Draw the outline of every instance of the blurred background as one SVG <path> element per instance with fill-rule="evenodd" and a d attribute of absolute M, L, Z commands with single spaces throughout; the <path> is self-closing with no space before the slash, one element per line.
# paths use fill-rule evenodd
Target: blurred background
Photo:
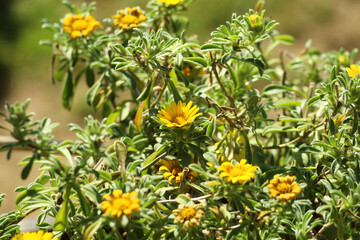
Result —
<path fill-rule="evenodd" d="M 77 88 L 72 110 L 68 111 L 63 108 L 61 102 L 62 84 L 52 85 L 50 78 L 50 63 L 53 49 L 39 45 L 40 39 L 52 39 L 52 33 L 41 28 L 41 19 L 45 18 L 52 22 L 59 22 L 69 10 L 58 0 L 0 0 L 0 111 L 3 111 L 5 102 L 13 103 L 17 101 L 23 104 L 28 98 L 32 99 L 28 110 L 36 113 L 33 119 L 41 119 L 47 116 L 61 125 L 53 131 L 57 140 L 74 139 L 74 135 L 69 132 L 67 125 L 72 122 L 83 125 L 83 117 L 93 113 L 93 110 L 86 105 L 85 95 L 87 90 L 86 84 L 80 84 Z M 286 46 L 286 50 L 292 52 L 296 55 L 300 53 L 306 41 L 312 39 L 312 47 L 317 48 L 322 51 L 337 50 L 341 47 L 350 50 L 360 47 L 360 33 L 358 24 L 360 23 L 360 0 L 294 0 L 290 1 L 278 0 L 267 0 L 265 4 L 266 15 L 280 23 L 277 29 L 281 34 L 291 34 L 295 39 L 295 44 L 291 46 Z M 196 34 L 202 43 L 208 40 L 212 31 L 221 24 L 231 19 L 231 13 L 243 14 L 255 6 L 257 0 L 195 0 L 184 14 L 190 19 L 189 34 Z M 38 171 L 34 168 L 29 178 L 25 181 L 20 179 L 20 174 L 23 167 L 16 164 L 28 153 L 24 151 L 16 151 L 10 160 L 6 160 L 6 153 L 0 153 L 0 193 L 6 193 L 6 197 L 0 209 L 0 214 L 15 209 L 16 187 L 26 185 L 38 175 Z M 116 10 L 127 7 L 139 6 L 146 11 L 147 0 L 97 0 L 97 9 L 93 14 L 97 21 L 115 14 Z M 79 6 L 84 2 L 88 3 L 92 1 L 71 0 L 71 2 Z M 9 133 L 0 131 L 0 136 L 5 136 Z M 0 118 L 0 125 L 5 123 Z"/>

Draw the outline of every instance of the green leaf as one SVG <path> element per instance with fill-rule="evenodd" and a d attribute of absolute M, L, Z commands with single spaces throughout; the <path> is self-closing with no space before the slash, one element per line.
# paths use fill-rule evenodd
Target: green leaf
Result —
<path fill-rule="evenodd" d="M 329 118 L 329 127 L 331 135 L 335 136 L 334 135 L 336 134 L 335 125 L 335 124 L 332 118 Z"/>
<path fill-rule="evenodd" d="M 290 87 L 279 85 L 271 84 L 273 85 L 269 85 L 264 88 L 264 92 L 267 94 L 275 94 L 279 93 L 286 92 L 290 91 L 295 92 L 299 94 L 305 98 L 307 98 L 307 95 L 301 91 L 296 89 L 294 89 Z"/>
<path fill-rule="evenodd" d="M 144 88 L 142 92 L 138 97 L 136 100 L 139 101 L 143 101 L 148 97 L 152 90 L 153 81 L 151 80 L 149 80 L 146 87 Z"/>
<path fill-rule="evenodd" d="M 211 51 L 222 50 L 222 46 L 218 44 L 214 43 L 207 43 L 209 44 L 205 44 L 201 46 L 201 50 L 206 51 Z"/>
<path fill-rule="evenodd" d="M 202 66 L 203 67 L 207 67 L 207 62 L 204 58 L 198 57 L 186 57 L 182 59 L 184 60 L 183 61 L 195 64 L 196 65 Z"/>
<path fill-rule="evenodd" d="M 264 75 L 263 74 L 265 68 L 265 64 L 260 60 L 255 58 L 245 58 L 231 57 L 234 59 L 248 63 L 249 63 L 257 67 L 259 71 L 260 75 Z"/>
<path fill-rule="evenodd" d="M 210 138 L 215 134 L 216 130 L 216 116 L 213 116 L 210 122 L 210 123 L 207 128 L 206 132 L 206 136 L 210 137 Z"/>
<path fill-rule="evenodd" d="M 93 69 L 91 69 L 89 65 L 85 68 L 86 83 L 87 82 L 88 87 L 90 87 L 94 84 L 95 80 L 95 74 Z"/>
<path fill-rule="evenodd" d="M 353 111 L 353 115 L 354 119 L 353 120 L 353 124 L 351 133 L 354 134 L 355 134 L 358 129 L 359 119 L 358 120 L 358 115 L 356 109 L 353 104 L 350 104 L 351 107 Z"/>
<path fill-rule="evenodd" d="M 290 45 L 294 43 L 294 38 L 292 36 L 288 35 L 277 35 L 279 36 L 275 36 L 274 39 L 279 42 L 283 44 Z"/>
<path fill-rule="evenodd" d="M 22 179 L 26 179 L 28 176 L 31 170 L 33 163 L 35 159 L 35 155 L 33 155 L 30 160 L 29 162 L 22 171 L 21 176 Z"/>
<path fill-rule="evenodd" d="M 192 200 L 187 196 L 185 194 L 181 194 L 177 196 L 175 200 L 180 204 L 186 204 Z"/>
<path fill-rule="evenodd" d="M 239 81 L 238 77 L 234 70 L 230 65 L 226 63 L 225 65 L 227 66 L 229 72 L 232 79 L 236 88 L 237 84 L 238 86 Z"/>
<path fill-rule="evenodd" d="M 173 94 L 175 102 L 178 103 L 180 101 L 182 102 L 183 101 L 178 92 L 177 89 L 174 84 L 172 80 L 170 79 L 168 79 L 168 85 L 170 89 Z"/>
<path fill-rule="evenodd" d="M 101 226 L 102 224 L 103 219 L 101 218 L 98 219 L 98 220 L 94 222 L 86 228 L 84 232 L 83 239 L 92 239 L 92 238 L 97 232 Z"/>
<path fill-rule="evenodd" d="M 54 225 L 54 230 L 57 231 L 64 231 L 67 225 L 67 220 L 69 201 L 71 187 L 68 184 L 64 193 L 63 202 L 61 207 L 58 213 L 57 213 Z"/>
<path fill-rule="evenodd" d="M 156 152 L 152 153 L 144 162 L 143 165 L 144 167 L 151 163 L 158 155 L 162 154 L 169 144 L 170 143 L 166 143 L 162 145 L 161 145 Z"/>
<path fill-rule="evenodd" d="M 315 103 L 319 101 L 319 100 L 323 98 L 323 95 L 318 95 L 320 96 L 315 96 L 308 100 L 307 105 L 310 106 Z"/>
<path fill-rule="evenodd" d="M 62 95 L 62 101 L 64 108 L 69 109 L 71 108 L 71 102 L 74 92 L 74 88 L 72 76 L 72 71 L 69 69 L 65 78 Z"/>

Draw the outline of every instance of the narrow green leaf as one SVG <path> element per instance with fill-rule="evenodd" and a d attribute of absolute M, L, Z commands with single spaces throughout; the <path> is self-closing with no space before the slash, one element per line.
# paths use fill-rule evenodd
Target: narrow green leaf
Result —
<path fill-rule="evenodd" d="M 136 100 L 139 101 L 143 101 L 148 97 L 152 90 L 153 81 L 151 80 L 150 79 L 147 83 L 146 87 L 144 88 L 142 92 L 138 97 Z"/>
<path fill-rule="evenodd" d="M 184 60 L 183 61 L 195 64 L 196 65 L 202 66 L 203 67 L 207 67 L 207 62 L 204 58 L 198 57 L 186 57 L 182 59 Z"/>
<path fill-rule="evenodd" d="M 182 102 L 183 101 L 178 92 L 178 91 L 173 82 L 171 79 L 168 79 L 168 85 L 170 89 L 173 94 L 175 102 L 178 103 L 180 101 Z"/>
<path fill-rule="evenodd" d="M 69 109 L 71 108 L 71 102 L 74 92 L 74 88 L 72 76 L 72 71 L 69 69 L 65 78 L 62 95 L 62 101 L 64 108 Z"/>

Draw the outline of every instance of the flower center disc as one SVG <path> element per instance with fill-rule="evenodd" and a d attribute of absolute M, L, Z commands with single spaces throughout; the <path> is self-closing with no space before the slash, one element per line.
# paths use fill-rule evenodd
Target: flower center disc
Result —
<path fill-rule="evenodd" d="M 131 24 L 136 22 L 137 21 L 137 17 L 132 15 L 125 15 L 122 19 L 121 17 L 121 22 L 124 24 Z"/>
<path fill-rule="evenodd" d="M 114 200 L 113 205 L 114 208 L 119 210 L 123 210 L 129 207 L 130 206 L 130 202 L 129 200 L 120 198 L 121 199 L 118 199 Z"/>
<path fill-rule="evenodd" d="M 232 176 L 236 176 L 234 177 L 238 176 L 241 176 L 245 174 L 245 172 L 243 168 L 239 168 L 235 167 L 231 169 L 230 174 Z"/>
<path fill-rule="evenodd" d="M 175 123 L 176 123 L 180 125 L 184 123 L 186 121 L 183 116 L 179 116 L 175 117 L 175 121 L 174 119 Z"/>
<path fill-rule="evenodd" d="M 81 31 L 82 30 L 86 29 L 88 25 L 88 23 L 84 20 L 75 20 L 72 25 L 73 29 Z"/>
<path fill-rule="evenodd" d="M 290 193 L 292 192 L 292 188 L 290 184 L 286 183 L 279 183 L 277 187 L 278 191 L 283 194 L 286 193 Z"/>
<path fill-rule="evenodd" d="M 195 217 L 195 215 L 196 211 L 192 208 L 187 208 L 189 207 L 185 208 L 182 210 L 180 215 L 183 220 L 184 218 L 184 222 L 185 221 L 189 220 Z"/>

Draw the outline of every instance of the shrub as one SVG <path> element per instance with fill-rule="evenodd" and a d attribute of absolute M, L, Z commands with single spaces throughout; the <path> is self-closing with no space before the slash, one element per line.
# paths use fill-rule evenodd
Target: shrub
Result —
<path fill-rule="evenodd" d="M 78 81 L 85 80 L 89 88 L 86 99 L 89 105 L 102 113 L 102 120 L 87 116 L 83 127 L 70 123 L 70 130 L 76 133 L 78 140 L 57 142 L 51 132 L 56 126 L 48 117 L 36 122 L 27 111 L 28 101 L 24 104 L 6 105 L 6 112 L 1 114 L 12 127 L 9 131 L 16 141 L 1 146 L 0 150 L 7 151 L 9 159 L 13 149 L 19 147 L 29 149 L 33 153 L 20 161 L 24 167 L 21 176 L 26 179 L 34 164 L 39 164 L 41 174 L 32 184 L 15 189 L 19 194 L 16 201 L 18 210 L 0 216 L 0 239 L 160 239 L 352 239 L 358 237 L 359 221 L 359 109 L 359 67 L 353 64 L 356 51 L 349 52 L 344 50 L 322 53 L 307 44 L 300 56 L 289 56 L 282 50 L 279 58 L 272 54 L 274 48 L 282 44 L 292 44 L 292 36 L 279 34 L 275 29 L 278 23 L 267 18 L 261 4 L 243 15 L 232 14 L 231 19 L 211 33 L 211 39 L 203 44 L 186 34 L 187 19 L 179 14 L 190 5 L 191 0 L 149 0 L 147 13 L 135 6 L 122 9 L 102 21 L 91 16 L 95 8 L 94 2 L 79 9 L 64 0 L 70 11 L 59 23 L 44 22 L 43 27 L 53 32 L 53 39 L 41 42 L 53 48 L 53 82 L 63 82 L 62 104 L 70 110 Z M 37 221 L 38 232 L 20 234 L 18 222 L 36 210 L 40 210 Z M 54 225 L 47 222 L 47 216 L 55 218 Z"/>

